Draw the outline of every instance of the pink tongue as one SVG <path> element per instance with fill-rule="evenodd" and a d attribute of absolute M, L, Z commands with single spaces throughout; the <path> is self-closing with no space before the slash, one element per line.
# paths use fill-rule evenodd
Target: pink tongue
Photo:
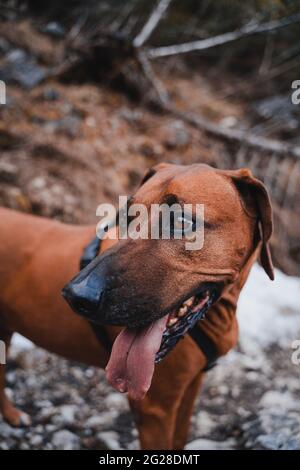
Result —
<path fill-rule="evenodd" d="M 128 392 L 130 397 L 135 400 L 139 400 L 143 398 L 150 387 L 154 369 L 155 354 L 159 350 L 163 334 L 167 320 L 167 316 L 154 322 L 149 326 L 143 329 L 134 329 L 124 328 L 117 337 L 114 343 L 109 361 L 106 368 L 106 375 L 107 379 L 114 388 L 121 392 Z"/>

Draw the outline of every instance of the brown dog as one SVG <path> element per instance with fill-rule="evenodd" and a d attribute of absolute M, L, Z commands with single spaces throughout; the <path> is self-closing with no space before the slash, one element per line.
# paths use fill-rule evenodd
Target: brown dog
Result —
<path fill-rule="evenodd" d="M 103 240 L 101 248 L 102 253 L 66 286 L 64 294 L 77 312 L 105 326 L 105 332 L 111 341 L 120 333 L 114 345 L 107 369 L 107 377 L 116 389 L 129 392 L 130 405 L 135 413 L 142 449 L 179 449 L 185 445 L 193 405 L 203 378 L 207 358 L 193 337 L 187 334 L 165 358 L 154 367 L 155 354 L 159 348 L 163 332 L 167 331 L 172 339 L 172 328 L 165 326 L 171 314 L 180 323 L 185 321 L 186 313 L 180 318 L 178 313 L 183 302 L 195 302 L 188 309 L 189 318 L 193 317 L 192 309 L 200 311 L 210 299 L 215 301 L 205 318 L 196 326 L 214 346 L 219 356 L 225 354 L 237 341 L 236 307 L 238 298 L 253 263 L 260 252 L 262 265 L 269 276 L 273 280 L 273 270 L 268 245 L 272 230 L 272 212 L 267 192 L 263 184 L 252 176 L 249 170 L 225 171 L 202 165 L 183 166 L 160 164 L 148 172 L 141 186 L 134 196 L 134 201 L 148 205 L 176 199 L 180 203 L 203 203 L 205 208 L 205 239 L 203 248 L 198 251 L 183 250 L 183 240 Z M 23 214 L 1 208 L 0 257 L 0 337 L 8 346 L 13 332 L 18 332 L 42 347 L 71 359 L 102 367 L 106 366 L 110 355 L 106 346 L 99 342 L 89 322 L 81 316 L 75 314 L 61 296 L 61 289 L 78 270 L 78 263 L 84 249 L 95 236 L 95 226 L 78 227 Z M 0 410 L 9 424 L 18 425 L 26 422 L 26 416 L 15 408 L 4 393 L 4 366 L 0 366 Z M 119 327 L 106 325 L 120 325 L 127 327 L 120 332 Z M 136 401 L 145 395 L 151 383 L 151 387 L 143 400 Z"/>

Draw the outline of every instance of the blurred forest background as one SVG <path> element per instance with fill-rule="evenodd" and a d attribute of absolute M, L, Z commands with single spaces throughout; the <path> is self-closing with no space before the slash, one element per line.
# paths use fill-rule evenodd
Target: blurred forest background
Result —
<path fill-rule="evenodd" d="M 17 1 L 0 1 L 0 79 L 6 83 L 6 105 L 0 105 L 0 204 L 20 210 L 74 223 L 94 222 L 96 205 L 104 201 L 116 202 L 119 195 L 134 192 L 146 168 L 161 161 L 184 163 L 205 162 L 220 168 L 248 167 L 268 186 L 274 207 L 275 227 L 272 248 L 275 265 L 288 275 L 300 276 L 300 106 L 292 103 L 292 82 L 300 78 L 300 0 L 252 0 L 245 2 L 234 0 L 115 0 Z M 55 421 L 55 414 L 37 418 L 37 427 L 46 421 L 50 427 L 48 434 L 52 436 L 55 429 L 68 429 L 73 433 L 72 408 L 62 410 L 68 393 L 68 384 L 85 371 L 76 366 L 74 370 L 61 361 L 53 377 L 54 384 L 59 373 L 66 388 L 55 401 L 55 390 L 48 391 L 53 407 L 61 405 L 61 413 L 68 425 Z M 110 413 L 111 402 L 120 407 L 118 415 L 122 446 L 128 447 L 130 440 L 124 430 L 128 428 L 128 411 L 122 416 L 124 402 L 105 388 L 90 397 L 92 405 Z M 238 413 L 215 432 L 212 416 L 208 411 L 202 428 L 215 439 L 224 439 L 224 433 L 239 440 L 240 447 L 248 447 L 237 423 L 246 416 Z M 93 423 L 88 430 L 80 429 L 81 442 L 69 435 L 63 438 L 85 448 L 99 447 L 99 441 L 92 441 Z M 37 368 L 36 378 L 44 374 L 53 360 L 47 355 L 41 363 L 30 352 L 29 365 Z M 30 409 L 36 405 L 26 402 L 21 390 L 27 375 L 16 370 L 21 386 L 15 392 L 20 403 Z M 46 438 L 37 428 L 24 446 L 39 447 Z M 236 387 L 242 387 L 243 404 L 254 392 L 247 382 L 240 386 L 241 377 L 237 376 Z M 102 441 L 103 447 L 121 445 L 111 429 Z M 266 378 L 265 364 L 258 370 L 246 363 L 241 374 L 249 370 Z M 234 410 L 237 398 L 228 387 L 223 394 Z M 13 434 L 8 447 L 22 448 L 21 438 Z M 211 389 L 231 379 L 213 375 Z M 218 405 L 212 392 L 208 406 L 219 416 Z M 272 357 L 281 358 L 282 371 L 289 367 L 277 348 Z M 39 395 L 44 385 L 39 384 L 32 396 Z M 267 390 L 267 384 L 262 385 L 259 397 Z M 79 392 L 84 396 L 90 393 L 90 389 Z M 117 418 L 107 415 L 108 422 Z M 82 422 L 90 415 L 87 410 Z"/>

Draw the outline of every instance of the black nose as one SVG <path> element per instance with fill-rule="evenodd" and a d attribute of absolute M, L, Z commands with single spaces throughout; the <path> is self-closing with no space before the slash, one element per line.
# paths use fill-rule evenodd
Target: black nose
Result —
<path fill-rule="evenodd" d="M 69 282 L 62 290 L 62 294 L 73 310 L 77 313 L 86 317 L 91 320 L 95 319 L 98 311 L 99 310 L 104 289 L 104 284 L 101 279 L 102 278 L 93 273 L 81 279 L 75 278 L 75 280 Z"/>

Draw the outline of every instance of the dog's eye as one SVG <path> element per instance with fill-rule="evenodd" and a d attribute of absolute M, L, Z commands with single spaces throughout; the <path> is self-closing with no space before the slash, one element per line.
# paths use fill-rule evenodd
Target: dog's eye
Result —
<path fill-rule="evenodd" d="M 179 233 L 183 235 L 185 235 L 189 234 L 193 231 L 194 227 L 194 222 L 192 218 L 190 216 L 181 214 L 174 214 L 173 231 L 175 233 Z"/>

